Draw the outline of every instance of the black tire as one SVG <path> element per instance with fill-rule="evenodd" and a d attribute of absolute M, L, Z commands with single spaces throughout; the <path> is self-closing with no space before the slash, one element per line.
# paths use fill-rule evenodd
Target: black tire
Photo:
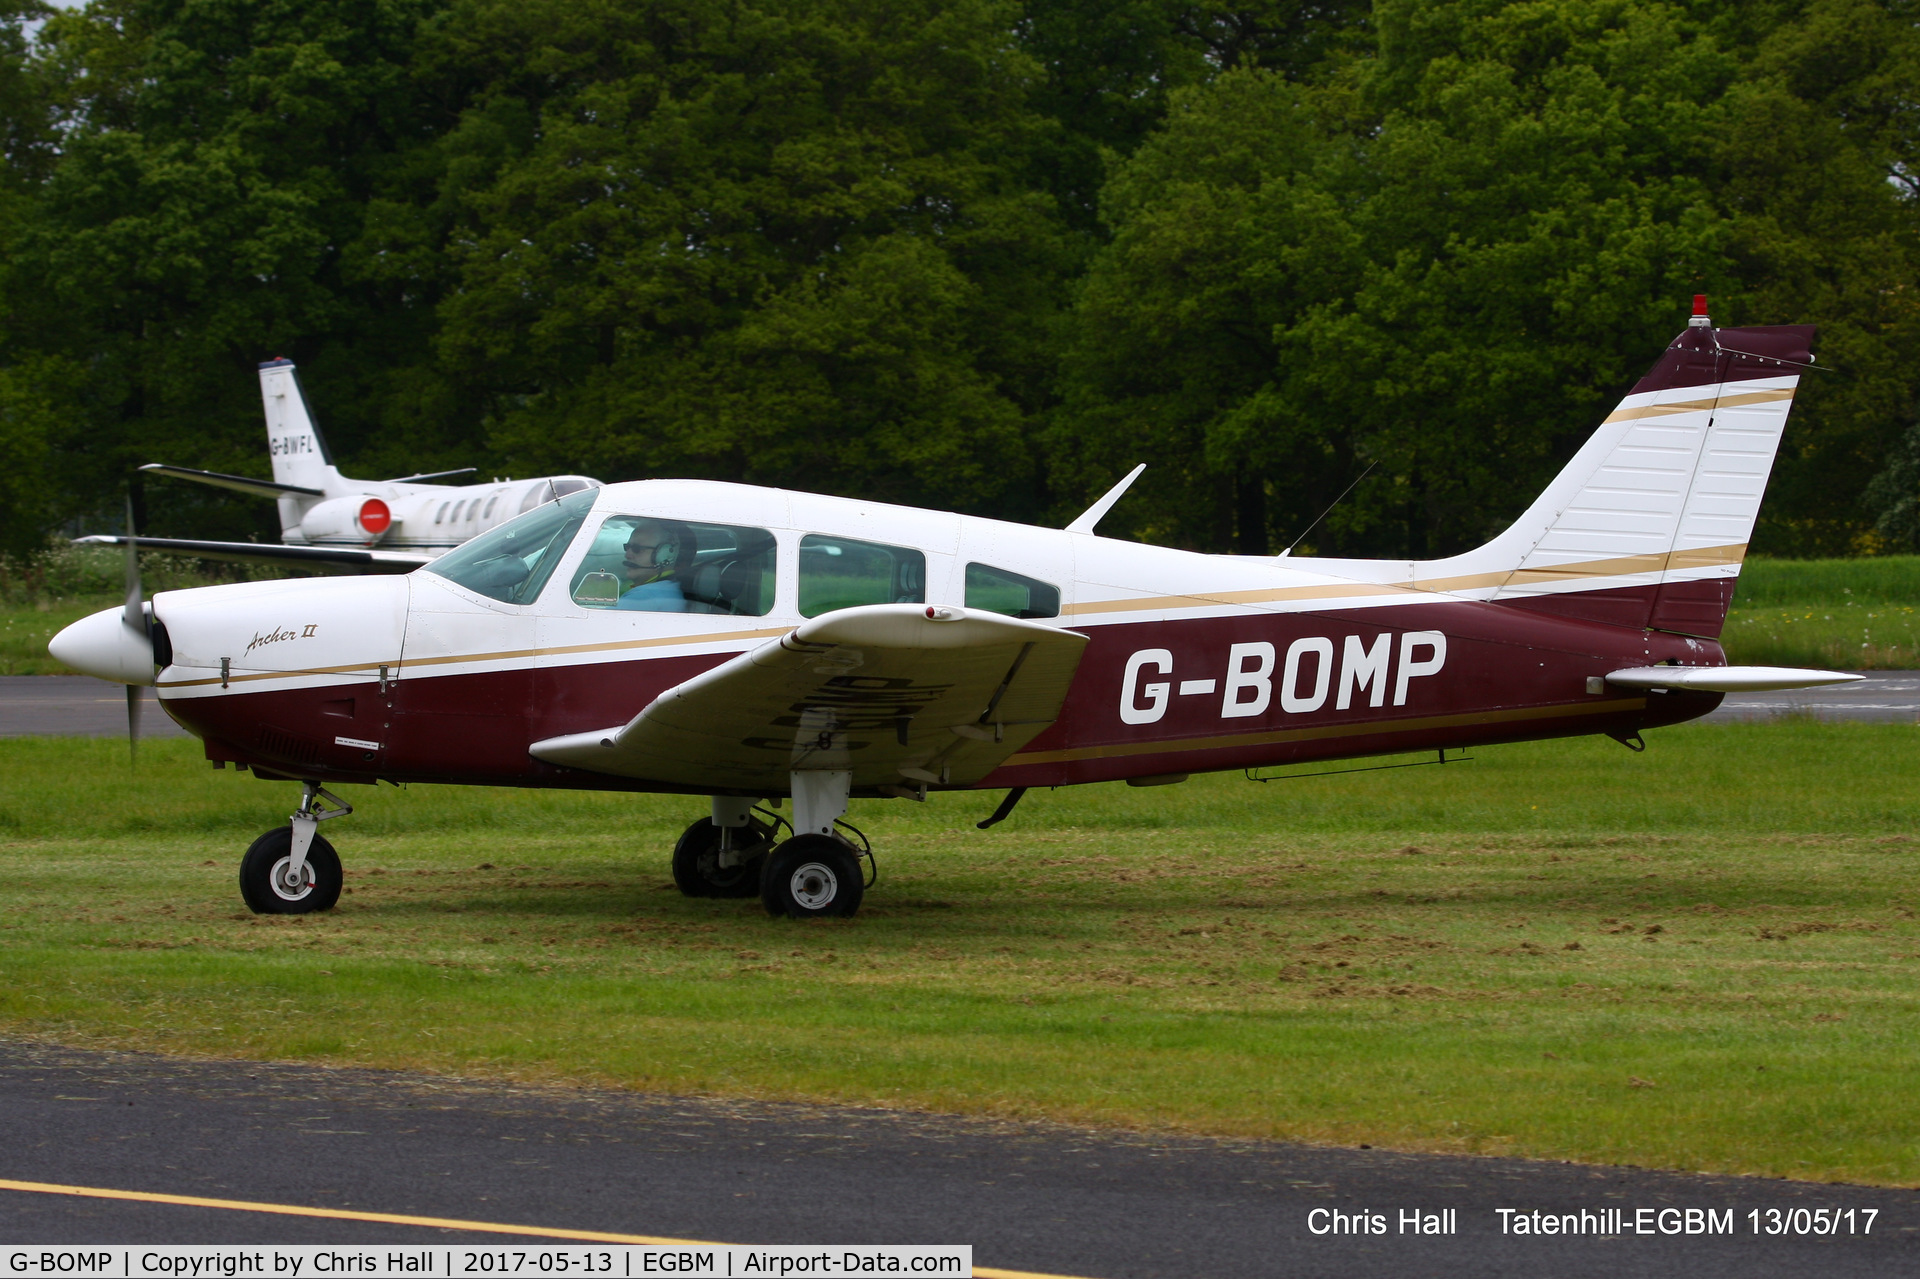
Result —
<path fill-rule="evenodd" d="M 855 854 L 841 839 L 810 833 L 786 840 L 768 856 L 762 876 L 760 891 L 763 904 L 770 915 L 800 918 L 847 917 L 856 913 L 864 893 L 863 875 Z"/>
<path fill-rule="evenodd" d="M 256 914 L 300 914 L 329 910 L 336 905 L 344 883 L 341 861 L 331 843 L 316 833 L 307 853 L 305 883 L 298 892 L 291 893 L 276 882 L 276 870 L 290 860 L 292 832 L 290 825 L 268 831 L 253 842 L 242 859 L 239 876 L 241 892 L 248 907 Z"/>
<path fill-rule="evenodd" d="M 692 824 L 677 841 L 672 858 L 672 871 L 675 883 L 686 897 L 750 898 L 758 893 L 766 851 L 772 845 L 773 829 L 758 820 L 749 817 L 747 825 L 735 831 L 736 844 L 749 856 L 732 867 L 721 867 L 719 863 L 721 831 L 710 819 L 702 819 Z"/>

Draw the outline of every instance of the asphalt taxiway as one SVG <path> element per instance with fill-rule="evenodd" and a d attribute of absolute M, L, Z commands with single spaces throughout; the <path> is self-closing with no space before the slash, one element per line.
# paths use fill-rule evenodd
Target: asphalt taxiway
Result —
<path fill-rule="evenodd" d="M 57 736 L 124 737 L 127 731 L 126 687 L 86 676 L 0 676 L 0 737 Z M 187 735 L 159 706 L 152 688 L 142 688 L 141 738 L 180 737 Z"/>
<path fill-rule="evenodd" d="M 431 1076 L 94 1052 L 0 1039 L 0 1181 L 167 1194 L 193 1203 L 149 1203 L 0 1188 L 0 1244 L 110 1244 L 495 1242 L 499 1234 L 211 1206 L 235 1202 L 736 1243 L 971 1243 L 979 1267 L 1100 1279 L 1223 1279 L 1394 1274 L 1409 1276 L 1871 1276 L 1920 1272 L 1920 1192 L 1492 1158 L 1453 1157 L 1087 1130 L 876 1110 L 493 1085 Z M 1649 1234 L 1525 1236 L 1502 1232 L 1500 1208 L 1645 1221 Z M 1814 1209 L 1841 1210 L 1854 1233 L 1768 1235 L 1771 1220 L 1814 1222 Z M 1453 1235 L 1399 1233 L 1400 1213 L 1456 1209 Z M 1378 1218 L 1384 1233 L 1321 1233 L 1338 1212 L 1351 1222 Z M 1732 1233 L 1660 1234 L 1661 1222 L 1683 1227 L 1691 1220 L 1730 1223 Z"/>

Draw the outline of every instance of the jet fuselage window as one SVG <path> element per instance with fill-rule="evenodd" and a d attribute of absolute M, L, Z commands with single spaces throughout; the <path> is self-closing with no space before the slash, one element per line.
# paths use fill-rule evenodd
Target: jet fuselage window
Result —
<path fill-rule="evenodd" d="M 925 603 L 926 567 L 923 553 L 914 549 L 824 535 L 807 535 L 800 542 L 799 608 L 803 616 L 812 617 L 843 608 L 886 603 Z"/>
<path fill-rule="evenodd" d="M 774 536 L 765 529 L 670 520 L 642 515 L 612 515 L 601 524 L 588 551 L 571 579 L 570 596 L 577 605 L 598 609 L 763 616 L 773 610 L 778 552 Z"/>
<path fill-rule="evenodd" d="M 481 595 L 512 604 L 529 604 L 536 598 L 581 527 L 597 496 L 591 489 L 556 503 L 547 504 L 489 531 L 423 566 L 420 571 L 439 575 Z"/>
<path fill-rule="evenodd" d="M 482 514 L 482 518 L 491 518 L 498 503 L 500 495 L 496 492 L 492 497 L 490 497 Z"/>
<path fill-rule="evenodd" d="M 1059 616 L 1060 592 L 1056 586 L 1009 571 L 978 563 L 968 563 L 965 576 L 965 606 L 1019 618 L 1052 618 Z"/>
<path fill-rule="evenodd" d="M 449 510 L 450 503 L 442 502 L 439 507 L 435 519 L 435 524 L 440 524 L 444 522 Z"/>

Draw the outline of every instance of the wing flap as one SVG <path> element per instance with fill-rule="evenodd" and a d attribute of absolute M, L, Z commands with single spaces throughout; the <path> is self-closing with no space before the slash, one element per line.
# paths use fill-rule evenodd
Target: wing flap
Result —
<path fill-rule="evenodd" d="M 829 613 L 666 691 L 625 726 L 549 739 L 530 748 L 535 757 L 558 765 L 682 785 L 784 794 L 795 769 L 851 771 L 855 789 L 920 782 L 966 786 L 982 778 L 1056 719 L 1087 642 L 1082 634 L 994 614 L 917 605 L 876 605 Z"/>

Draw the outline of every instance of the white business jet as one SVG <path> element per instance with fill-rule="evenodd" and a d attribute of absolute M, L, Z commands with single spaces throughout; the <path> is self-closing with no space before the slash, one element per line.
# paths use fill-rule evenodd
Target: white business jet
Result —
<path fill-rule="evenodd" d="M 277 359 L 259 365 L 273 478 L 267 480 L 155 463 L 140 470 L 277 501 L 282 529 L 281 545 L 139 536 L 142 547 L 212 559 L 376 573 L 407 573 L 470 539 L 540 505 L 601 484 L 586 476 L 563 475 L 451 487 L 432 482 L 474 473 L 471 467 L 374 482 L 342 476 L 308 407 L 291 360 Z M 125 545 L 125 536 L 100 535 L 76 539 L 81 544 Z"/>

